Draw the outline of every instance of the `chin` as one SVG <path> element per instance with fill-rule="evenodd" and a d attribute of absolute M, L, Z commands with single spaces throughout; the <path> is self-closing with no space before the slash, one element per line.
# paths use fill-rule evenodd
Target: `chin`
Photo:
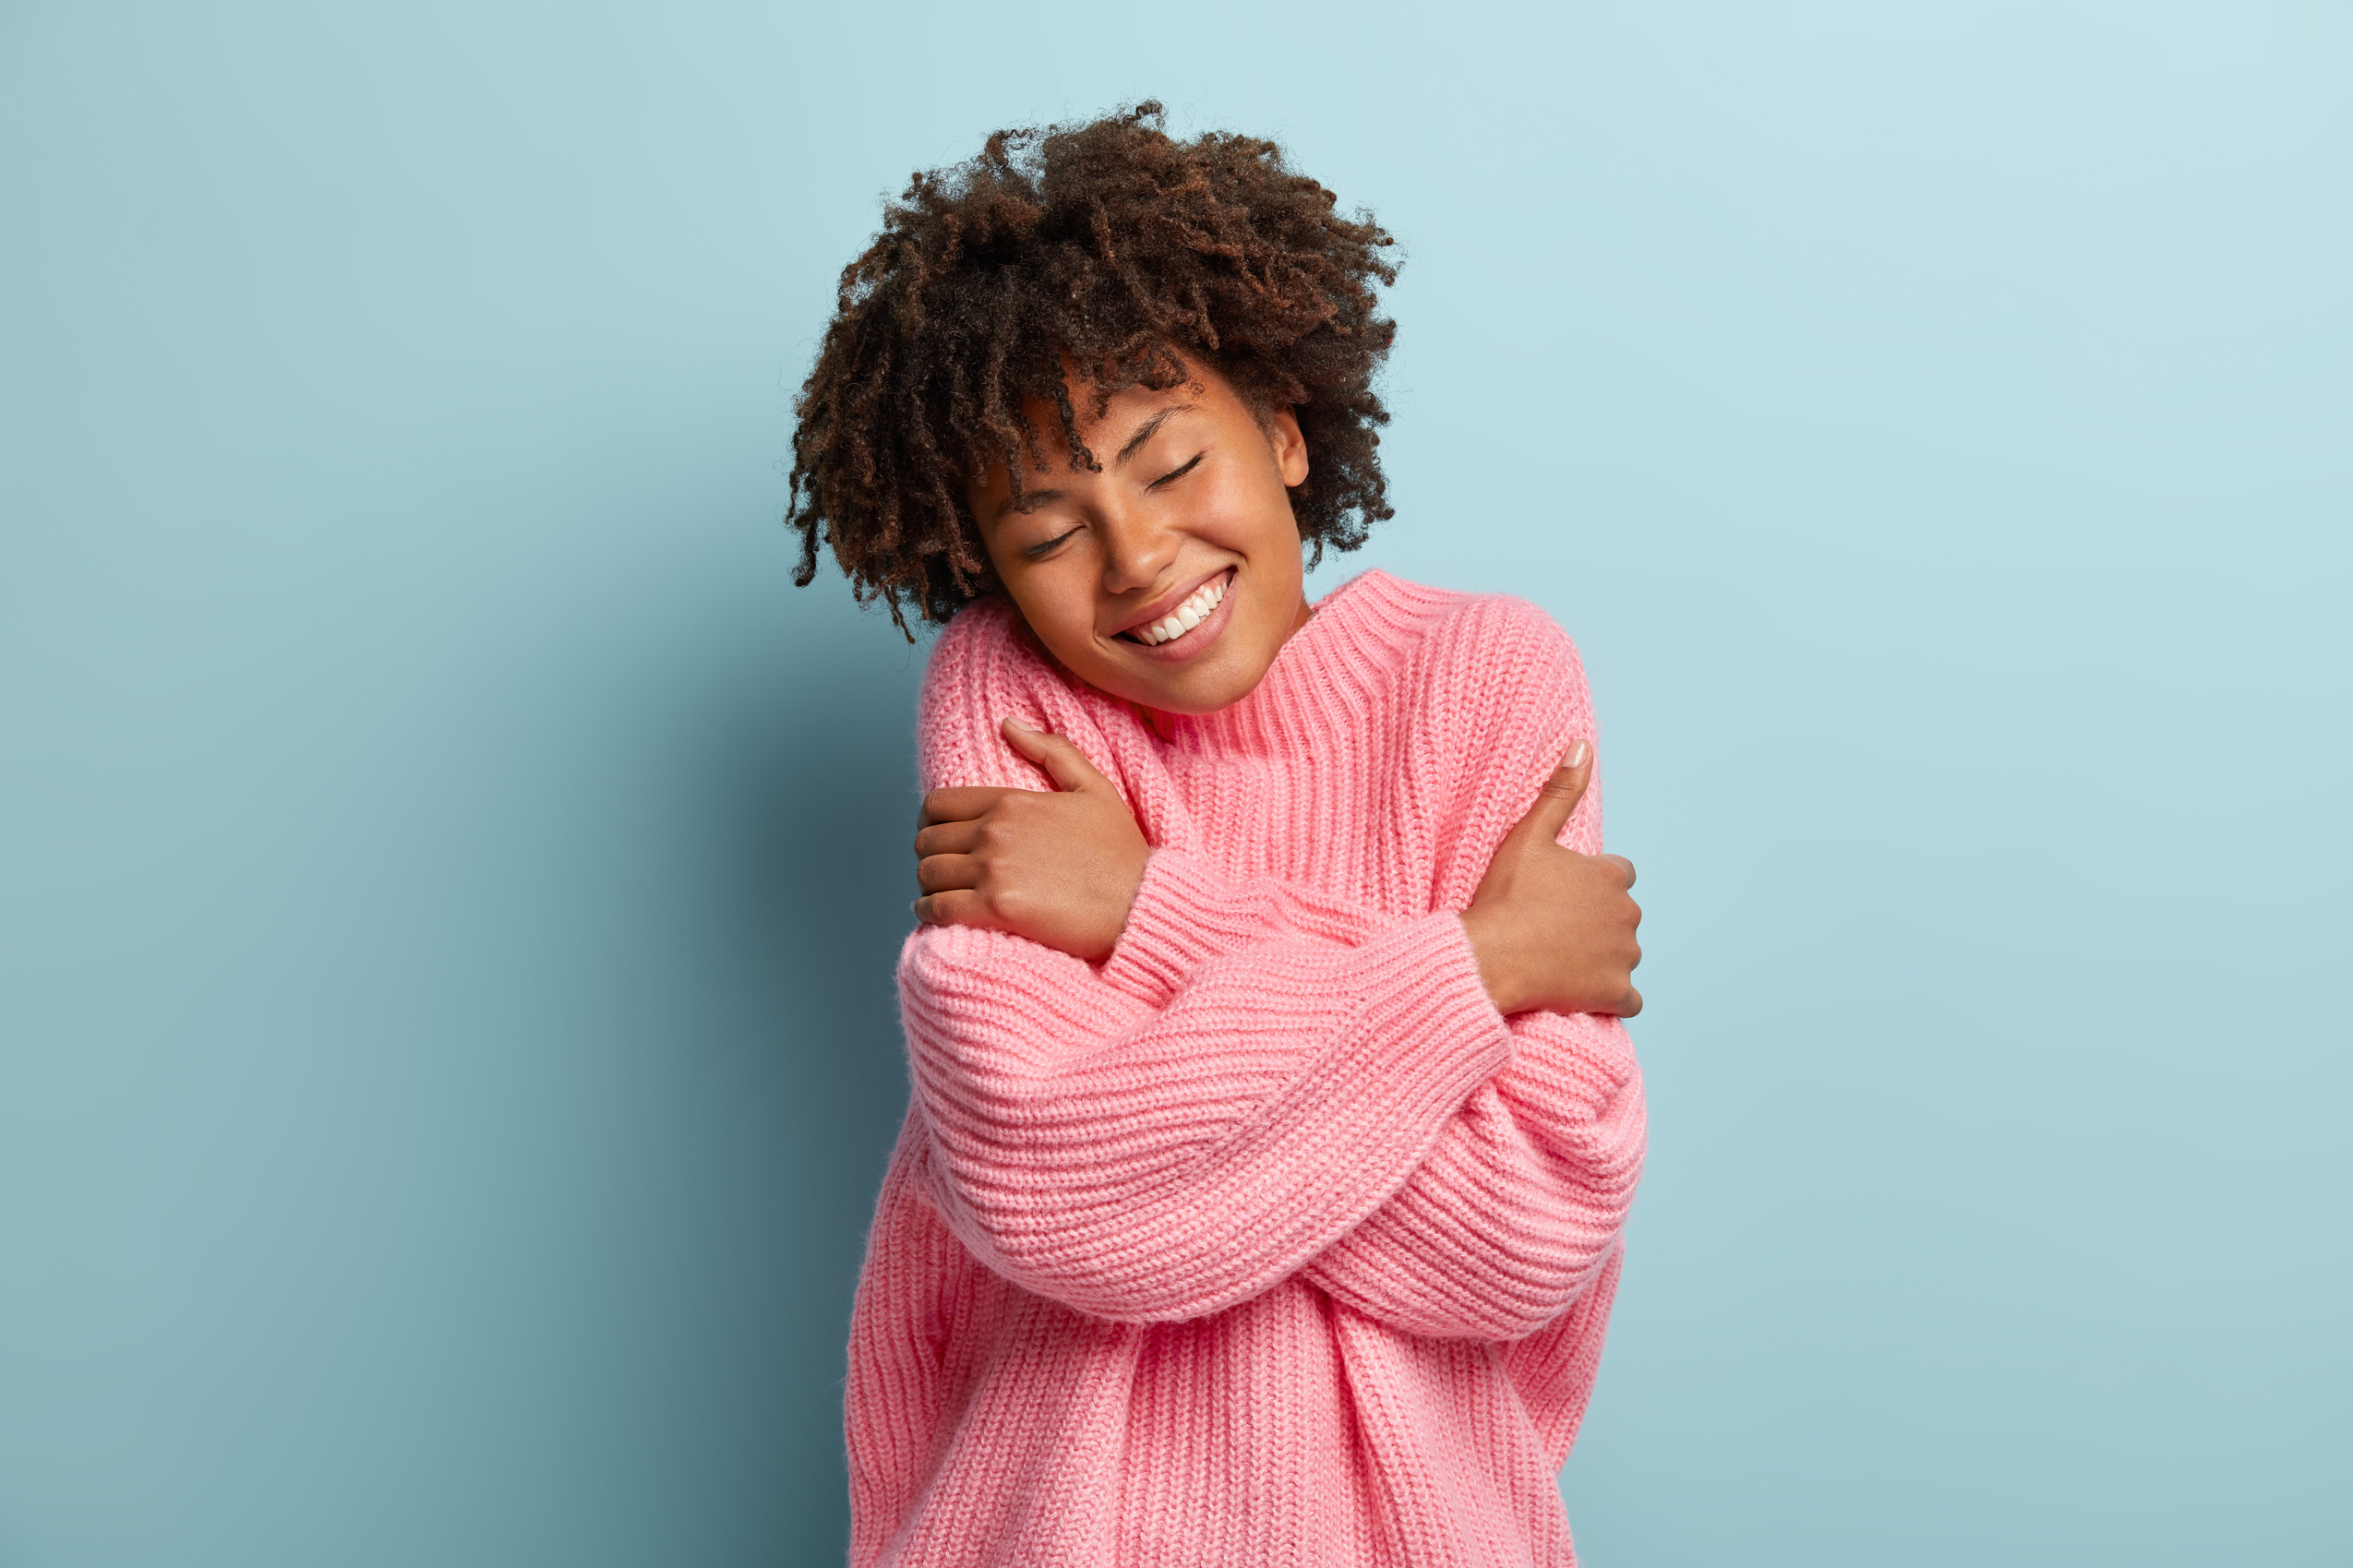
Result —
<path fill-rule="evenodd" d="M 1201 715 L 1219 712 L 1245 699 L 1263 679 L 1293 626 L 1289 616 L 1279 625 L 1264 625 L 1263 606 L 1250 604 L 1237 595 L 1227 600 L 1231 612 L 1201 622 L 1192 635 L 1211 639 L 1194 657 L 1170 657 L 1170 652 L 1140 649 L 1132 653 L 1114 652 L 1090 637 L 1072 639 L 1081 658 L 1064 657 L 1062 663 L 1083 680 L 1111 696 L 1164 712 Z"/>
<path fill-rule="evenodd" d="M 1205 660 L 1203 667 L 1185 670 L 1179 676 L 1129 682 L 1128 699 L 1161 711 L 1198 715 L 1218 712 L 1243 700 L 1260 683 L 1272 662 L 1272 650 L 1267 658 L 1243 661 L 1239 667 L 1228 659 Z"/>

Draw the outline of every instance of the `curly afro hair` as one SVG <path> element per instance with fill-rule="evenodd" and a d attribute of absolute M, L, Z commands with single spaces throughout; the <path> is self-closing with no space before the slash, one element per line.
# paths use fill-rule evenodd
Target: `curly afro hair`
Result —
<path fill-rule="evenodd" d="M 1136 386 L 1162 391 L 1187 382 L 1186 358 L 1212 366 L 1261 412 L 1293 407 L 1312 459 L 1311 476 L 1291 493 L 1295 517 L 1315 553 L 1361 545 L 1368 525 L 1392 516 L 1377 459 L 1378 429 L 1389 416 L 1371 388 L 1396 333 L 1377 310 L 1374 284 L 1394 282 L 1390 236 L 1366 215 L 1339 217 L 1333 193 L 1289 167 L 1274 141 L 1216 132 L 1182 141 L 1166 135 L 1157 102 L 1086 125 L 996 132 L 972 162 L 915 175 L 871 245 L 842 274 L 835 312 L 797 403 L 788 523 L 802 535 L 796 583 L 812 581 L 821 543 L 829 546 L 861 604 L 881 600 L 912 640 L 906 607 L 936 623 L 997 585 L 965 497 L 965 479 L 1002 462 L 1018 490 L 1023 456 L 1043 466 L 1039 434 L 1023 410 L 1033 400 L 1053 407 L 1074 468 L 1100 469 L 1082 441 L 1065 370 L 1092 388 L 1097 416 L 1112 393 Z"/>

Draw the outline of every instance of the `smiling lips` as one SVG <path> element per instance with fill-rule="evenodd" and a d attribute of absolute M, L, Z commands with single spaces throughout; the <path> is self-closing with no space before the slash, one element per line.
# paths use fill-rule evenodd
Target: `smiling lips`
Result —
<path fill-rule="evenodd" d="M 1224 596 L 1229 580 L 1228 574 L 1222 573 L 1197 590 L 1162 620 L 1131 629 L 1126 635 L 1148 646 L 1157 646 L 1185 635 L 1205 620 Z"/>

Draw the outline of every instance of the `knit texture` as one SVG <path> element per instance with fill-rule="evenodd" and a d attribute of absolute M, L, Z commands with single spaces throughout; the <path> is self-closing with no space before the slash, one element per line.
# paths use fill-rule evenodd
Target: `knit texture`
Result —
<path fill-rule="evenodd" d="M 1007 713 L 1068 737 L 1119 787 L 1154 849 L 1122 939 L 1100 966 L 998 932 L 926 927 L 907 938 L 898 975 L 913 1095 L 880 1201 L 854 1311 L 846 1396 L 855 1568 L 1569 1565 L 1575 1559 L 1556 1483 L 1592 1385 L 1643 1148 L 1643 1101 L 1631 1044 L 1615 1018 L 1495 1012 L 1459 921 L 1495 849 L 1572 740 L 1594 732 L 1576 651 L 1546 616 L 1520 600 L 1437 592 L 1373 571 L 1330 594 L 1244 700 L 1210 716 L 1147 715 L 1067 676 L 1020 640 L 1002 600 L 969 606 L 942 634 L 927 672 L 918 728 L 921 784 L 1053 787 L 999 735 Z M 1602 848 L 1598 786 L 1561 838 L 1588 854 Z"/>

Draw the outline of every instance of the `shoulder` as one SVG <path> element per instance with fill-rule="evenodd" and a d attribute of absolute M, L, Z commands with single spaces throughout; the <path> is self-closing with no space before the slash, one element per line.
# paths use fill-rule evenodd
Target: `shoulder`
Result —
<path fill-rule="evenodd" d="M 998 728 L 1008 714 L 1072 740 L 1096 766 L 1118 781 L 1107 731 L 1119 727 L 1122 705 L 1080 682 L 1045 654 L 1029 637 L 1006 599 L 994 595 L 967 604 L 941 630 L 929 658 L 918 702 L 917 735 L 919 785 L 926 790 L 950 785 L 983 785 L 1050 790 L 1049 776 L 1010 749 Z"/>
<path fill-rule="evenodd" d="M 1437 649 L 1448 669 L 1485 684 L 1544 685 L 1552 678 L 1579 667 L 1579 656 L 1572 639 L 1550 614 L 1533 603 L 1513 594 L 1464 594 L 1438 629 Z"/>
<path fill-rule="evenodd" d="M 1442 900 L 1458 908 L 1468 899 L 1498 843 L 1572 741 L 1595 736 L 1595 722 L 1578 651 L 1568 635 L 1543 608 L 1513 594 L 1447 592 L 1390 579 L 1367 585 L 1380 597 L 1357 608 L 1378 611 L 1411 634 L 1403 639 L 1395 701 L 1412 738 L 1408 752 L 1440 820 L 1447 824 L 1440 846 Z M 1574 846 L 1591 854 L 1600 849 L 1599 791 L 1591 787 L 1569 832 Z"/>
<path fill-rule="evenodd" d="M 1583 672 L 1577 649 L 1569 635 L 1541 606 L 1513 594 L 1464 592 L 1427 587 L 1374 569 L 1336 590 L 1327 603 L 1365 631 L 1364 640 L 1386 653 L 1418 702 L 1462 715 L 1517 700 L 1585 706 Z"/>
<path fill-rule="evenodd" d="M 928 659 L 918 708 L 917 735 L 919 786 L 927 790 L 951 784 L 990 784 L 1026 788 L 1041 787 L 1037 771 L 1002 743 L 996 727 L 1009 712 L 1037 724 L 1044 688 L 1054 682 L 1058 672 L 1022 638 L 1009 604 L 992 596 L 966 604 L 940 632 Z"/>
<path fill-rule="evenodd" d="M 960 610 L 939 633 L 927 662 L 921 698 L 924 712 L 957 703 L 973 693 L 1019 690 L 1059 681 L 1059 672 L 1020 634 L 1018 623 L 1008 602 L 998 594 L 974 601 Z"/>

